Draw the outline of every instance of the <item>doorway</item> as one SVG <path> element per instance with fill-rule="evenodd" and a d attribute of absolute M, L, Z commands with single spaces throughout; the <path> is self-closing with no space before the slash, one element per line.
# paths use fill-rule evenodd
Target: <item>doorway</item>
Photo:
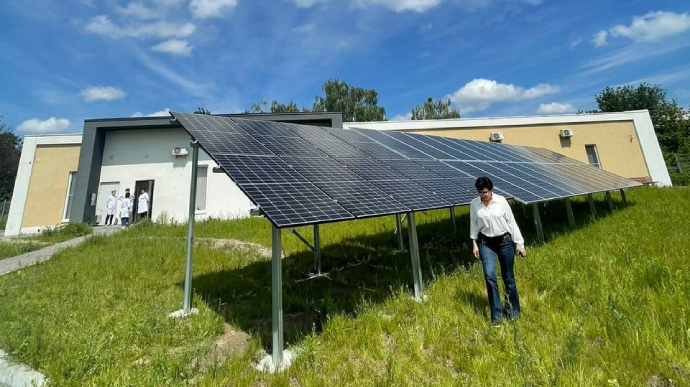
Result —
<path fill-rule="evenodd" d="M 116 197 L 119 197 L 119 182 L 104 182 L 100 183 L 97 197 L 96 208 L 96 225 L 105 225 L 105 221 L 107 213 L 107 209 L 106 205 L 107 199 L 110 195 L 111 191 L 116 191 Z M 116 216 L 114 216 L 113 224 L 117 224 L 119 218 Z"/>
<path fill-rule="evenodd" d="M 148 217 L 151 218 L 152 210 L 153 206 L 154 192 L 154 180 L 142 180 L 140 181 L 136 181 L 135 185 L 135 189 L 134 193 L 136 196 L 133 207 L 133 213 L 134 221 L 138 221 L 140 217 L 138 209 L 138 198 L 141 193 L 141 189 L 145 189 L 148 194 L 149 198 L 148 207 Z"/>

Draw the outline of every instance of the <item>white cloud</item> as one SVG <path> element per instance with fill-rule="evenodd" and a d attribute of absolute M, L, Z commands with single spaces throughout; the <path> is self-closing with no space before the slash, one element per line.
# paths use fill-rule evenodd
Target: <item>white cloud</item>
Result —
<path fill-rule="evenodd" d="M 537 98 L 544 95 L 556 93 L 560 91 L 560 87 L 548 84 L 539 84 L 528 89 L 510 84 L 503 84 L 493 80 L 479 78 L 471 81 L 451 95 L 446 96 L 460 109 L 461 113 L 465 113 L 487 109 L 493 102 L 510 101 L 516 101 Z"/>
<path fill-rule="evenodd" d="M 190 36 L 196 30 L 196 26 L 190 23 L 180 25 L 161 21 L 153 23 L 124 26 L 118 26 L 110 21 L 109 16 L 102 15 L 92 18 L 86 26 L 86 31 L 92 33 L 105 36 L 112 38 L 121 38 L 125 37 L 140 38 L 158 38 L 162 39 L 175 38 L 184 38 Z"/>
<path fill-rule="evenodd" d="M 354 3 L 362 7 L 373 6 L 380 6 L 391 9 L 396 12 L 412 11 L 422 13 L 440 4 L 444 0 L 354 0 Z"/>
<path fill-rule="evenodd" d="M 136 2 L 131 2 L 125 7 L 117 7 L 118 12 L 124 15 L 136 18 L 145 20 L 150 19 L 155 19 L 161 16 L 160 12 L 149 8 L 140 3 Z"/>
<path fill-rule="evenodd" d="M 191 52 L 194 46 L 190 46 L 187 40 L 180 40 L 172 39 L 160 43 L 152 47 L 151 46 L 151 50 L 159 52 L 168 53 L 174 55 L 183 56 L 187 56 L 191 55 Z"/>
<path fill-rule="evenodd" d="M 299 7 L 302 8 L 308 8 L 314 5 L 314 4 L 329 1 L 327 0 L 290 0 L 293 2 Z"/>
<path fill-rule="evenodd" d="M 203 19 L 221 17 L 228 12 L 232 11 L 237 5 L 237 0 L 192 0 L 189 4 L 189 8 L 195 18 Z"/>
<path fill-rule="evenodd" d="M 598 32 L 594 35 L 592 39 L 592 43 L 597 47 L 601 47 L 607 44 L 607 40 L 608 32 L 604 30 Z"/>
<path fill-rule="evenodd" d="M 131 115 L 131 117 L 145 117 L 143 116 L 150 117 L 170 116 L 170 109 L 166 107 L 166 108 L 160 111 L 145 115 L 140 112 L 137 112 Z"/>
<path fill-rule="evenodd" d="M 569 46 L 571 48 L 573 48 L 579 45 L 582 41 L 583 40 L 579 37 L 576 38 L 570 41 Z"/>
<path fill-rule="evenodd" d="M 412 114 L 413 113 L 409 112 L 403 115 L 397 115 L 391 118 L 390 121 L 408 121 L 412 119 Z"/>
<path fill-rule="evenodd" d="M 23 122 L 17 127 L 17 132 L 24 134 L 46 134 L 63 133 L 68 131 L 71 122 L 68 119 L 52 117 L 46 120 L 35 119 L 30 119 Z"/>
<path fill-rule="evenodd" d="M 126 93 L 120 89 L 115 87 L 110 86 L 104 87 L 98 87 L 90 86 L 80 92 L 80 94 L 86 102 L 90 102 L 102 100 L 106 100 L 107 101 L 120 99 L 125 97 Z"/>
<path fill-rule="evenodd" d="M 292 28 L 291 32 L 294 33 L 306 33 L 310 32 L 314 30 L 315 26 L 313 23 L 307 23 L 309 24 L 305 24 Z"/>
<path fill-rule="evenodd" d="M 575 107 L 571 104 L 565 103 L 552 102 L 547 104 L 540 104 L 536 112 L 540 114 L 550 114 L 567 113 L 571 113 L 576 111 Z"/>
<path fill-rule="evenodd" d="M 643 16 L 634 17 L 632 22 L 629 26 L 617 25 L 609 30 L 611 36 L 629 38 L 637 42 L 656 41 L 672 36 L 677 35 L 689 29 L 690 29 L 690 17 L 687 13 L 679 14 L 668 12 L 659 11 L 657 12 L 651 12 Z"/>

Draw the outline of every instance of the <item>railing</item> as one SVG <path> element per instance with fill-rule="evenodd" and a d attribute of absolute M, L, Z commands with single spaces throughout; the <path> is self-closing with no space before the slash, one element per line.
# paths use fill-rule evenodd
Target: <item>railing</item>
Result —
<path fill-rule="evenodd" d="M 0 230 L 4 230 L 7 220 L 9 213 L 9 209 L 11 201 L 10 199 L 6 199 L 2 201 L 0 201 Z"/>

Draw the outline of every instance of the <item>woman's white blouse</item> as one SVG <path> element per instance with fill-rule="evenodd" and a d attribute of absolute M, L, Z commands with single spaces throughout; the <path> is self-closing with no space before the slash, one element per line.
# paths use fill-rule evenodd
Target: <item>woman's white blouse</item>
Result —
<path fill-rule="evenodd" d="M 470 238 L 476 240 L 479 232 L 488 237 L 493 237 L 502 235 L 506 233 L 510 233 L 518 248 L 524 248 L 524 239 L 515 220 L 510 206 L 504 197 L 492 192 L 492 200 L 488 207 L 484 205 L 479 197 L 474 198 L 470 205 Z"/>

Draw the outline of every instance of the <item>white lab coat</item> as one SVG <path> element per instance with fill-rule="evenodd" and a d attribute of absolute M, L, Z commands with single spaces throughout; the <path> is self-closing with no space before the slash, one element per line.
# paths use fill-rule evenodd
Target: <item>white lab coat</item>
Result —
<path fill-rule="evenodd" d="M 138 200 L 138 213 L 143 213 L 148 211 L 149 210 L 148 206 L 148 202 L 149 198 L 148 193 L 144 193 L 139 195 Z"/>
<path fill-rule="evenodd" d="M 117 199 L 116 197 L 111 195 L 107 198 L 106 203 L 107 215 L 115 215 L 117 206 Z"/>
<path fill-rule="evenodd" d="M 129 198 L 122 198 L 120 214 L 121 219 L 122 218 L 129 218 L 130 216 L 131 209 L 132 205 L 131 199 Z"/>

